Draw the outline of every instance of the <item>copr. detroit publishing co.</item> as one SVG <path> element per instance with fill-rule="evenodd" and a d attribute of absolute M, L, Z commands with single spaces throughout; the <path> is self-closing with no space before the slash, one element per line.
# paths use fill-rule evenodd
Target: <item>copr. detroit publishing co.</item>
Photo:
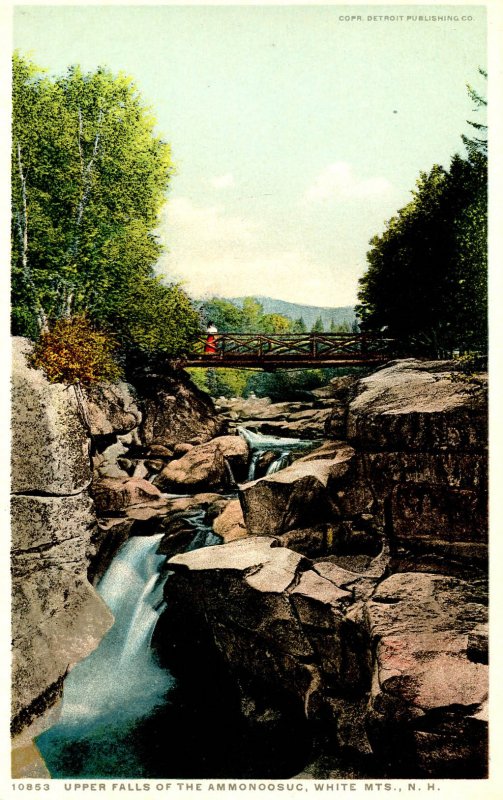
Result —
<path fill-rule="evenodd" d="M 377 15 L 339 15 L 339 21 L 344 22 L 404 22 L 466 22 L 473 21 L 473 16 L 469 15 Z"/>

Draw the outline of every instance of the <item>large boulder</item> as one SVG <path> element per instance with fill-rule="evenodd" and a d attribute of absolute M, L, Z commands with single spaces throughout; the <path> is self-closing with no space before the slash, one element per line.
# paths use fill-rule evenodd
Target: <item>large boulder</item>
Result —
<path fill-rule="evenodd" d="M 223 422 L 216 417 L 212 400 L 191 383 L 186 373 L 180 372 L 162 377 L 156 376 L 149 376 L 134 383 L 143 409 L 143 418 L 141 426 L 141 435 L 145 446 L 160 445 L 171 447 L 180 442 L 189 442 L 197 437 L 201 441 L 207 441 L 221 432 Z"/>
<path fill-rule="evenodd" d="M 59 495 L 75 494 L 86 489 L 91 480 L 89 452 L 89 440 L 84 416 L 74 387 L 61 384 L 50 384 L 42 371 L 29 367 L 29 359 L 33 346 L 25 339 L 14 337 L 13 342 L 11 426 L 12 436 L 11 452 L 12 466 L 11 484 L 13 493 L 39 493 Z"/>
<path fill-rule="evenodd" d="M 360 381 L 354 390 L 348 411 L 347 432 L 356 454 L 350 476 L 332 476 L 327 487 L 343 520 L 354 520 L 359 514 L 372 515 L 375 526 L 386 530 L 397 557 L 409 566 L 417 556 L 428 570 L 436 563 L 436 569 L 450 572 L 452 563 L 482 565 L 487 556 L 487 401 L 484 375 L 474 380 L 460 380 L 451 362 L 420 362 L 412 358 L 391 363 Z"/>
<path fill-rule="evenodd" d="M 487 761 L 487 598 L 482 584 L 439 575 L 399 573 L 383 580 L 384 560 L 376 557 L 365 571 L 355 572 L 327 559 L 314 563 L 276 544 L 272 537 L 260 536 L 176 556 L 168 562 L 174 573 L 165 588 L 168 606 L 159 634 L 168 653 L 174 653 L 177 669 L 184 669 L 184 659 L 202 661 L 216 648 L 233 682 L 243 694 L 242 707 L 245 716 L 259 707 L 268 715 L 276 714 L 275 699 L 287 696 L 339 746 L 358 749 L 361 756 L 372 756 L 375 769 L 395 777 L 473 778 L 485 776 Z M 340 720 L 354 720 L 358 716 L 357 728 Z"/>
<path fill-rule="evenodd" d="M 194 446 L 180 458 L 170 462 L 155 479 L 155 483 L 164 491 L 197 492 L 209 489 L 222 489 L 229 488 L 235 480 L 240 480 L 246 472 L 248 457 L 248 446 L 242 437 L 233 435 L 217 437 L 204 444 Z"/>
<path fill-rule="evenodd" d="M 93 521 L 90 498 L 83 493 L 75 496 L 61 497 L 15 495 L 12 501 L 12 600 L 13 634 L 12 667 L 13 674 L 12 707 L 14 732 L 18 732 L 60 695 L 62 679 L 70 668 L 94 649 L 113 622 L 113 616 L 87 581 L 87 554 Z"/>
<path fill-rule="evenodd" d="M 373 373 L 359 382 L 356 395 L 349 405 L 347 431 L 349 441 L 363 449 L 420 451 L 435 452 L 448 450 L 467 451 L 478 451 L 485 446 L 487 439 L 487 393 L 481 385 L 455 380 L 456 375 L 452 362 L 422 362 L 411 358 L 392 362 L 384 368 Z"/>
<path fill-rule="evenodd" d="M 252 535 L 278 535 L 295 528 L 307 528 L 330 519 L 333 512 L 333 505 L 327 491 L 328 480 L 334 480 L 337 475 L 341 480 L 350 468 L 354 453 L 353 448 L 341 443 L 335 454 L 331 452 L 331 458 L 300 459 L 285 469 L 241 486 L 239 494 L 247 528 Z"/>
<path fill-rule="evenodd" d="M 89 428 L 84 399 L 77 387 L 49 383 L 42 371 L 32 368 L 28 363 L 33 346 L 24 339 L 15 338 L 13 342 L 12 399 L 12 615 L 13 649 L 12 727 L 15 734 L 26 728 L 57 701 L 61 694 L 63 679 L 70 668 L 93 650 L 113 622 L 113 617 L 89 583 L 87 577 L 88 561 L 92 551 L 91 536 L 94 524 L 91 499 L 88 492 L 91 476 Z"/>
<path fill-rule="evenodd" d="M 143 417 L 139 408 L 135 390 L 132 386 L 124 382 L 119 382 L 115 384 L 100 383 L 90 387 L 86 387 L 83 391 L 86 399 L 86 412 L 91 436 L 102 436 L 112 434 L 125 434 L 138 427 Z"/>
<path fill-rule="evenodd" d="M 453 778 L 458 777 L 484 778 L 487 768 L 487 718 L 486 711 L 488 688 L 487 645 L 487 597 L 483 586 L 448 577 L 421 573 L 395 574 L 380 584 L 372 597 L 366 602 L 365 615 L 375 657 L 368 725 L 370 741 L 384 763 L 404 774 Z"/>

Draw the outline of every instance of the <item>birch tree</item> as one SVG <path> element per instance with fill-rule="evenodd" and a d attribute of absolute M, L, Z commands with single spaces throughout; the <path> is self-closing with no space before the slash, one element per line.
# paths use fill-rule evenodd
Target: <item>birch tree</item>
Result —
<path fill-rule="evenodd" d="M 160 304 L 164 290 L 167 309 L 174 308 L 173 296 L 180 293 L 180 305 L 187 309 L 190 330 L 196 330 L 197 318 L 180 287 L 164 286 L 155 279 L 153 268 L 162 250 L 154 232 L 173 170 L 170 147 L 155 131 L 156 120 L 130 77 L 122 73 L 114 75 L 105 67 L 86 73 L 77 66 L 70 67 L 62 77 L 49 78 L 16 53 L 13 76 L 12 233 L 13 332 L 34 337 L 48 319 L 53 320 L 85 312 L 95 323 L 114 326 L 114 332 L 128 344 L 133 344 L 131 332 L 139 327 L 128 323 L 128 313 L 148 325 L 156 325 L 151 315 L 137 306 L 129 310 L 125 306 L 141 285 L 141 299 L 148 307 L 150 290 Z M 166 351 L 177 337 L 169 337 L 169 325 L 163 335 L 144 332 L 136 338 L 140 348 L 150 341 Z"/>

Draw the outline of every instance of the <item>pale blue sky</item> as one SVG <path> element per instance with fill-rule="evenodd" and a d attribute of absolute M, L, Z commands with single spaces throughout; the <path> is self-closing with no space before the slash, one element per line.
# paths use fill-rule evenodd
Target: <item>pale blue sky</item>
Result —
<path fill-rule="evenodd" d="M 171 278 L 182 279 L 192 295 L 215 294 L 230 296 L 260 294 L 316 305 L 347 305 L 356 301 L 357 281 L 365 270 L 368 240 L 409 197 L 419 173 L 437 163 L 447 165 L 453 153 L 463 151 L 460 134 L 469 130 L 465 120 L 477 118 L 464 86 L 468 81 L 486 92 L 477 66 L 485 67 L 485 11 L 481 6 L 335 6 L 72 6 L 19 6 L 15 12 L 15 46 L 51 72 L 60 72 L 74 62 L 90 70 L 101 64 L 132 74 L 146 102 L 154 108 L 162 136 L 171 143 L 178 172 L 172 183 L 160 231 L 169 249 L 158 267 Z M 406 19 L 416 16 L 456 15 L 460 21 Z M 402 21 L 367 20 L 367 15 L 403 15 Z M 361 15 L 361 21 L 342 21 L 343 15 Z"/>

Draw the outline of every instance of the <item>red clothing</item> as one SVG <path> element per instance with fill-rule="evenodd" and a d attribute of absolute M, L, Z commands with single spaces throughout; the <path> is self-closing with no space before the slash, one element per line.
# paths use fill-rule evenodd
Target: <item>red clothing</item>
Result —
<path fill-rule="evenodd" d="M 204 349 L 204 354 L 217 354 L 217 349 L 216 338 L 214 334 L 209 334 L 207 337 Z"/>

